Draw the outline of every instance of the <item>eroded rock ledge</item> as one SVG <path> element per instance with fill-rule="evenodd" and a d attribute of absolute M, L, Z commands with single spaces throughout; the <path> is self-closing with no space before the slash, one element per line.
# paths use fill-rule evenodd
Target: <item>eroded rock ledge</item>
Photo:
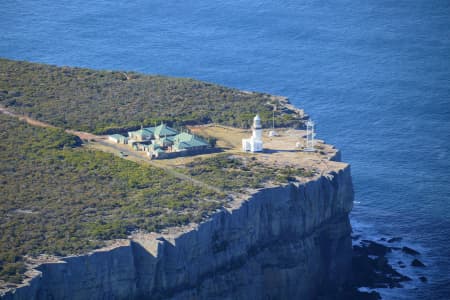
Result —
<path fill-rule="evenodd" d="M 150 234 L 135 235 L 129 240 L 111 249 L 100 250 L 86 255 L 65 258 L 61 261 L 39 265 L 37 275 L 22 286 L 3 295 L 2 299 L 206 299 L 312 299 L 325 287 L 330 290 L 339 288 L 350 276 L 352 255 L 351 230 L 348 216 L 353 204 L 353 189 L 349 166 L 343 163 L 334 163 L 340 167 L 304 183 L 294 182 L 284 186 L 260 189 L 247 199 L 236 200 L 232 207 L 218 212 L 205 222 L 162 235 Z"/>

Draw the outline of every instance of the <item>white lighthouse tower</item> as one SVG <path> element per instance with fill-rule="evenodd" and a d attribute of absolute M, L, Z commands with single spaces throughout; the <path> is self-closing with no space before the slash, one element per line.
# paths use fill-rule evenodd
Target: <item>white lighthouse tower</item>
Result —
<path fill-rule="evenodd" d="M 254 117 L 253 121 L 252 132 L 252 137 L 248 139 L 242 139 L 242 145 L 243 151 L 250 152 L 261 152 L 263 149 L 262 135 L 262 131 L 261 120 L 259 114 L 258 114 Z"/>

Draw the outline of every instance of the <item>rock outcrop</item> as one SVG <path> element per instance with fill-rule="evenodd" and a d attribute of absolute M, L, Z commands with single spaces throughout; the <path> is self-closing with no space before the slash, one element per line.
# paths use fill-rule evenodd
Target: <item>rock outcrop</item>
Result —
<path fill-rule="evenodd" d="M 97 251 L 87 255 L 64 258 L 61 262 L 43 264 L 36 268 L 40 273 L 24 285 L 3 295 L 2 299 L 14 300 L 27 299 L 187 299 L 313 299 L 320 291 L 338 289 L 350 277 L 352 256 L 351 229 L 348 216 L 353 204 L 353 189 L 349 166 L 338 162 L 340 168 L 303 183 L 294 182 L 284 186 L 256 190 L 248 199 L 236 200 L 232 208 L 222 210 L 203 223 L 172 233 L 160 235 L 136 235 L 124 244 L 108 250 Z"/>

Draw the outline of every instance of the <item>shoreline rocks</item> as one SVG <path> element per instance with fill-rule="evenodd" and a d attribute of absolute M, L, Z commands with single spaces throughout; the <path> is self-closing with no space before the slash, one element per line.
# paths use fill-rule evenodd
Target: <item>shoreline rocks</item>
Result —
<path fill-rule="evenodd" d="M 411 263 L 411 266 L 416 267 L 426 267 L 424 263 L 423 263 L 419 260 L 418 259 L 414 259 Z"/>
<path fill-rule="evenodd" d="M 369 289 L 386 288 L 403 288 L 402 282 L 412 281 L 411 278 L 400 273 L 394 269 L 393 265 L 388 260 L 386 256 L 393 251 L 400 251 L 406 255 L 419 256 L 420 252 L 406 246 L 401 247 L 389 246 L 382 243 L 364 239 L 359 240 L 360 236 L 354 235 L 352 238 L 354 243 L 353 247 L 352 268 L 353 275 L 351 285 L 338 298 L 327 298 L 340 300 L 347 299 L 357 300 L 376 299 L 381 299 L 380 295 L 377 291 L 366 292 L 362 292 L 357 289 L 364 287 Z M 396 237 L 392 238 L 382 238 L 377 240 L 390 244 L 401 242 L 402 237 Z M 417 268 L 423 268 L 427 266 L 415 257 L 411 262 L 410 265 Z M 399 259 L 395 264 L 400 268 L 406 268 L 405 262 Z M 424 275 L 417 278 L 423 283 L 429 282 Z"/>
<path fill-rule="evenodd" d="M 419 255 L 421 254 L 417 251 L 409 247 L 405 246 L 403 247 L 402 248 L 402 252 L 403 252 L 410 255 L 417 256 L 415 255 Z"/>
<path fill-rule="evenodd" d="M 394 237 L 387 240 L 388 243 L 392 243 L 401 242 L 402 240 L 402 238 L 400 237 Z"/>

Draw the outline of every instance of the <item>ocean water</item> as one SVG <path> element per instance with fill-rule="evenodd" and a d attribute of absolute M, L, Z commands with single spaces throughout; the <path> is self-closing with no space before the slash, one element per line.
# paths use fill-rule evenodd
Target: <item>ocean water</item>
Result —
<path fill-rule="evenodd" d="M 403 237 L 402 245 L 408 245 L 419 250 L 428 268 L 419 271 L 409 268 L 402 270 L 415 279 L 403 289 L 383 290 L 384 299 L 450 299 L 450 0 L 379 0 L 231 1 L 165 1 L 141 0 L 117 1 L 44 0 L 40 1 L 22 0 L 0 2 L 0 57 L 61 65 L 80 66 L 102 69 L 119 69 L 195 78 L 247 90 L 254 90 L 287 96 L 294 104 L 305 109 L 318 124 L 318 137 L 342 149 L 344 161 L 351 162 L 356 196 L 352 222 L 357 233 L 373 239 L 398 236 Z M 421 283 L 416 279 L 422 274 L 428 277 L 429 283 Z M 411 258 L 394 255 L 393 260 L 401 259 L 408 263 Z"/>

